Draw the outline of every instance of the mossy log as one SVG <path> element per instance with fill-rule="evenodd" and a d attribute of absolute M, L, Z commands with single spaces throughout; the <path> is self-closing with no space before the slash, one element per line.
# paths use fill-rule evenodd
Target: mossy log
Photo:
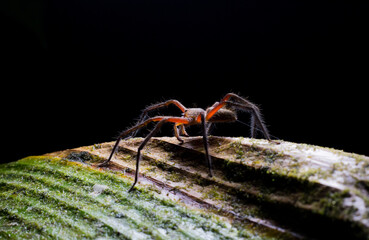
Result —
<path fill-rule="evenodd" d="M 27 158 L 14 163 L 0 165 L 0 238 L 26 238 L 31 234 L 43 238 L 77 239 L 81 238 L 146 239 L 353 239 L 369 239 L 369 157 L 327 148 L 281 141 L 272 141 L 244 138 L 210 137 L 209 141 L 215 176 L 208 176 L 201 137 L 187 137 L 182 145 L 175 138 L 161 137 L 152 139 L 143 150 L 139 181 L 136 191 L 127 194 L 134 175 L 137 149 L 143 138 L 135 138 L 122 141 L 114 158 L 108 167 L 101 168 L 95 167 L 108 157 L 115 142 L 104 143 Z"/>

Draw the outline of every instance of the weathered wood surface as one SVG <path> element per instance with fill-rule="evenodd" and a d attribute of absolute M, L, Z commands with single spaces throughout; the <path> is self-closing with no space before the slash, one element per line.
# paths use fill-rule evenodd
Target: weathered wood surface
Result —
<path fill-rule="evenodd" d="M 176 200 L 192 208 L 204 209 L 226 217 L 241 224 L 248 224 L 263 231 L 273 232 L 285 239 L 339 239 L 369 239 L 369 157 L 327 148 L 281 141 L 271 141 L 244 138 L 210 137 L 209 141 L 214 170 L 214 176 L 210 179 L 205 162 L 203 146 L 201 137 L 186 138 L 184 144 L 180 144 L 174 137 L 161 137 L 152 139 L 143 150 L 143 158 L 140 168 L 140 178 L 138 186 L 152 190 L 163 196 Z M 108 157 L 115 142 L 109 142 L 48 154 L 50 156 L 58 156 L 95 165 Z M 108 168 L 122 172 L 129 176 L 133 176 L 136 160 L 136 151 L 143 138 L 134 138 L 122 141 L 116 154 Z"/>

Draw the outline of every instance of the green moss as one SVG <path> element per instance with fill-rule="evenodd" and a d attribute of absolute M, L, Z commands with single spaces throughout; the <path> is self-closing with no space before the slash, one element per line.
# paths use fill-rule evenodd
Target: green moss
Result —
<path fill-rule="evenodd" d="M 233 142 L 229 144 L 229 147 L 233 149 L 236 155 L 236 159 L 240 159 L 244 158 L 245 152 L 245 150 L 241 142 L 241 139 L 238 140 Z"/>
<path fill-rule="evenodd" d="M 94 146 L 93 144 L 91 148 L 93 148 L 90 150 L 95 151 L 97 149 L 101 149 L 102 148 L 102 144 L 94 144 Z"/>
<path fill-rule="evenodd" d="M 170 200 L 159 197 L 154 189 L 138 186 L 136 192 L 126 193 L 131 184 L 131 180 L 118 173 L 102 171 L 93 168 L 79 162 L 73 162 L 57 158 L 43 157 L 30 157 L 10 164 L 0 165 L 0 225 L 5 227 L 0 229 L 0 238 L 11 239 L 16 235 L 21 239 L 31 238 L 46 239 L 91 239 L 102 238 L 125 239 L 206 239 L 210 237 L 218 239 L 243 239 L 245 235 L 251 238 L 257 238 L 252 230 L 240 229 L 230 225 L 211 214 L 199 213 L 185 208 Z M 73 156 L 83 159 L 81 155 Z M 215 198 L 216 188 L 213 193 Z"/>
<path fill-rule="evenodd" d="M 297 176 L 302 179 L 308 179 L 313 176 L 320 175 L 322 175 L 322 170 L 319 168 L 311 168 L 307 169 L 308 170 L 298 172 Z"/>
<path fill-rule="evenodd" d="M 212 182 L 207 179 L 202 177 L 200 174 L 196 173 L 195 173 L 192 179 L 193 179 L 194 183 L 195 183 L 200 186 L 207 186 L 213 183 L 214 182 Z"/>
<path fill-rule="evenodd" d="M 327 197 L 323 198 L 318 202 L 319 208 L 319 213 L 323 215 L 334 216 L 340 216 L 345 217 L 349 216 L 348 213 L 352 214 L 355 210 L 348 208 L 343 206 L 343 203 L 344 199 L 350 196 L 350 194 L 348 190 L 344 190 L 346 191 L 338 192 L 334 192 L 330 193 Z"/>
<path fill-rule="evenodd" d="M 221 198 L 221 194 L 219 192 L 219 188 L 218 186 L 214 186 L 207 191 L 203 193 L 203 196 L 206 200 L 207 198 L 211 199 L 216 200 L 220 200 L 222 199 L 223 201 L 223 198 Z"/>
<path fill-rule="evenodd" d="M 66 160 L 76 161 L 85 163 L 86 162 L 93 163 L 97 162 L 101 162 L 105 160 L 104 159 L 96 155 L 90 153 L 86 151 L 79 151 L 77 152 L 72 152 L 65 157 Z"/>
<path fill-rule="evenodd" d="M 171 173 L 167 173 L 165 176 L 166 179 L 173 182 L 181 182 L 179 181 L 183 180 L 183 176 L 181 174 L 174 172 L 169 172 Z"/>

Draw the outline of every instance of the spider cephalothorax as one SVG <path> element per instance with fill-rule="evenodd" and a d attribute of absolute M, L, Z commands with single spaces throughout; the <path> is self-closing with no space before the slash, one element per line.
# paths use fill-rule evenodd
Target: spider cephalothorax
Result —
<path fill-rule="evenodd" d="M 104 166 L 111 160 L 122 138 L 131 134 L 132 137 L 136 135 L 139 129 L 147 125 L 152 122 L 158 122 L 154 128 L 146 137 L 140 145 L 137 152 L 135 180 L 129 191 L 133 190 L 134 187 L 138 180 L 139 164 L 141 157 L 141 151 L 147 143 L 159 130 L 164 123 L 169 122 L 174 123 L 174 133 L 177 139 L 182 143 L 184 142 L 181 136 L 188 136 L 188 135 L 184 127 L 192 125 L 201 125 L 203 130 L 203 138 L 206 160 L 209 170 L 209 176 L 212 176 L 212 167 L 211 158 L 208 151 L 208 128 L 210 124 L 224 122 L 233 122 L 237 120 L 237 110 L 248 111 L 251 115 L 251 137 L 254 137 L 257 129 L 261 131 L 266 139 L 270 140 L 269 134 L 264 124 L 258 107 L 249 101 L 233 93 L 228 93 L 220 101 L 215 103 L 210 107 L 205 110 L 200 108 L 186 108 L 178 100 L 170 100 L 160 103 L 152 105 L 144 109 L 137 124 L 121 133 L 116 142 L 108 159 L 98 166 Z M 172 116 L 159 116 L 148 118 L 148 112 L 163 107 L 170 105 L 171 104 L 177 106 L 182 112 L 182 117 Z"/>

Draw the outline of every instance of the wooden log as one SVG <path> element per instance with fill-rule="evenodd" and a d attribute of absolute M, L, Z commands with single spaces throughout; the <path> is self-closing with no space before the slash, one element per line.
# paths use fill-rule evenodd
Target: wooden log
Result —
<path fill-rule="evenodd" d="M 280 141 L 270 141 L 246 138 L 209 137 L 209 145 L 214 169 L 214 177 L 209 177 L 204 155 L 202 137 L 187 137 L 182 145 L 176 138 L 160 137 L 151 140 L 143 150 L 143 157 L 140 168 L 140 178 L 137 187 L 139 191 L 143 189 L 192 209 L 214 214 L 225 218 L 235 226 L 240 226 L 244 229 L 253 229 L 256 235 L 266 238 L 295 239 L 369 239 L 369 157 L 317 146 Z M 115 142 L 109 142 L 47 154 L 50 157 L 57 157 L 71 161 L 81 162 L 94 168 L 108 157 Z M 135 169 L 137 149 L 143 138 L 133 138 L 121 142 L 115 156 L 108 167 L 99 169 L 103 171 L 112 170 L 132 179 Z"/>

